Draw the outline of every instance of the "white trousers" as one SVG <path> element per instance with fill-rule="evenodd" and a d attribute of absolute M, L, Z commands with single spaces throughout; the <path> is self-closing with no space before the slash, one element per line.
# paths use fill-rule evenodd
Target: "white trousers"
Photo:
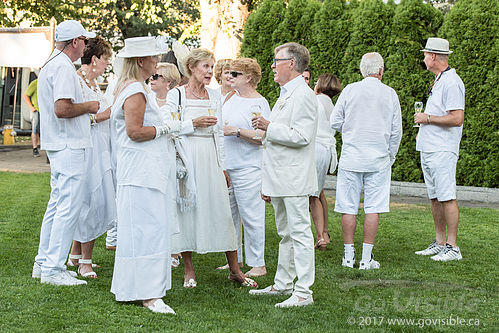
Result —
<path fill-rule="evenodd" d="M 39 249 L 35 261 L 41 265 L 41 270 L 42 276 L 49 276 L 66 269 L 65 264 L 70 248 L 84 197 L 84 177 L 86 173 L 86 153 L 84 149 L 74 149 L 66 148 L 59 151 L 47 151 L 48 158 L 50 159 L 51 175 L 51 192 L 50 197 L 41 227 Z"/>
<path fill-rule="evenodd" d="M 312 294 L 310 287 L 314 283 L 315 275 L 315 265 L 314 238 L 312 234 L 310 217 L 309 212 L 309 196 L 299 196 L 297 197 L 272 197 L 271 201 L 274 207 L 277 230 L 278 234 L 281 238 L 279 245 L 278 265 L 274 281 L 275 287 L 279 290 L 288 290 L 293 289 L 293 281 L 297 278 L 293 294 L 300 297 L 307 298 Z"/>
<path fill-rule="evenodd" d="M 231 183 L 229 190 L 229 194 L 232 216 L 233 221 L 236 233 L 237 243 L 238 262 L 243 263 L 242 235 L 241 222 L 244 229 L 244 250 L 246 257 L 246 264 L 253 267 L 265 266 L 264 254 L 265 242 L 265 203 L 261 198 L 261 169 L 257 167 L 250 168 L 227 170 Z"/>

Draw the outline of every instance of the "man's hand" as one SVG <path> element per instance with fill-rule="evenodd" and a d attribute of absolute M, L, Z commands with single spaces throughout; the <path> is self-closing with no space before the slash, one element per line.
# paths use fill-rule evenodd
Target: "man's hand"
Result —
<path fill-rule="evenodd" d="M 427 122 L 428 114 L 427 114 L 420 112 L 414 114 L 414 121 L 416 124 L 420 124 L 422 123 L 426 124 Z"/>
<path fill-rule="evenodd" d="M 100 105 L 98 101 L 89 101 L 84 103 L 85 105 L 88 109 L 88 113 L 95 114 L 98 112 L 99 108 Z"/>
<path fill-rule="evenodd" d="M 259 129 L 265 131 L 267 131 L 268 126 L 270 123 L 270 121 L 269 121 L 264 118 L 260 116 L 261 117 L 253 117 L 252 120 L 252 125 L 254 129 Z"/>
<path fill-rule="evenodd" d="M 272 197 L 268 196 L 261 194 L 262 201 L 263 199 L 266 203 L 270 203 L 271 202 L 271 198 Z"/>
<path fill-rule="evenodd" d="M 217 121 L 217 117 L 213 116 L 202 116 L 192 120 L 194 128 L 204 128 L 216 125 Z"/>
<path fill-rule="evenodd" d="M 226 171 L 227 170 L 222 171 L 224 172 L 225 180 L 226 178 L 227 187 L 229 188 L 231 184 L 229 175 L 228 174 Z"/>

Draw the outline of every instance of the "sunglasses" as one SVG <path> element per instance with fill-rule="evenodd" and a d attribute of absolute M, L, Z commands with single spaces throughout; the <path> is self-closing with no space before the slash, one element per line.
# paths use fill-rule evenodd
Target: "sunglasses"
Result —
<path fill-rule="evenodd" d="M 155 74 L 153 75 L 152 75 L 151 79 L 154 80 L 158 80 L 159 78 L 163 78 L 163 76 L 159 74 Z"/>
<path fill-rule="evenodd" d="M 85 45 L 88 45 L 89 41 L 89 39 L 85 37 L 78 37 L 78 39 L 83 40 Z"/>
<path fill-rule="evenodd" d="M 233 78 L 237 78 L 237 76 L 242 75 L 245 73 L 235 71 L 231 71 L 230 74 Z"/>

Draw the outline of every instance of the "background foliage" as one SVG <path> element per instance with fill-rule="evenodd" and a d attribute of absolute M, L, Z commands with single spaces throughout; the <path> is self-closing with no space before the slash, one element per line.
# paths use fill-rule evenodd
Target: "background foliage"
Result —
<path fill-rule="evenodd" d="M 415 101 L 426 101 L 426 91 L 434 76 L 426 70 L 420 50 L 424 47 L 427 38 L 434 36 L 447 38 L 454 53 L 450 57 L 450 66 L 455 68 L 466 86 L 466 109 L 457 178 L 458 185 L 499 187 L 499 122 L 496 111 L 499 98 L 497 86 L 499 74 L 497 59 L 499 47 L 498 32 L 499 23 L 498 1 L 478 0 L 450 1 L 456 5 L 436 8 L 432 4 L 441 4 L 441 0 L 426 2 L 419 0 L 402 0 L 397 5 L 391 0 L 385 3 L 381 0 L 327 0 L 320 2 L 313 0 L 262 0 L 247 21 L 241 51 L 242 55 L 256 58 L 262 67 L 262 80 L 258 89 L 273 105 L 279 93 L 270 68 L 274 47 L 285 42 L 296 41 L 308 47 L 311 53 L 311 67 L 313 80 L 326 71 L 339 76 L 343 86 L 361 79 L 359 68 L 360 58 L 365 52 L 377 51 L 385 58 L 385 74 L 382 81 L 397 90 L 402 108 L 404 133 L 392 176 L 394 180 L 423 182 L 418 153 L 414 150 L 417 129 L 413 128 L 413 105 Z M 337 151 L 341 152 L 341 140 L 337 140 Z"/>

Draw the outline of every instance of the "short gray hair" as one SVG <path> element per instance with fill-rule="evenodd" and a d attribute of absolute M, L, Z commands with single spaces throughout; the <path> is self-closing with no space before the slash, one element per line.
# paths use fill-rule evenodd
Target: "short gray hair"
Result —
<path fill-rule="evenodd" d="M 379 53 L 375 52 L 370 52 L 372 53 L 368 53 L 364 54 L 361 60 L 360 65 L 360 71 L 364 78 L 365 77 L 379 74 L 380 69 L 384 68 L 384 61 L 382 57 Z"/>
<path fill-rule="evenodd" d="M 279 51 L 284 50 L 286 57 L 292 58 L 295 60 L 296 64 L 295 70 L 300 73 L 303 73 L 308 66 L 310 62 L 310 52 L 306 47 L 302 45 L 297 43 L 291 42 L 292 43 L 287 43 L 276 47 L 274 51 L 276 55 Z"/>

